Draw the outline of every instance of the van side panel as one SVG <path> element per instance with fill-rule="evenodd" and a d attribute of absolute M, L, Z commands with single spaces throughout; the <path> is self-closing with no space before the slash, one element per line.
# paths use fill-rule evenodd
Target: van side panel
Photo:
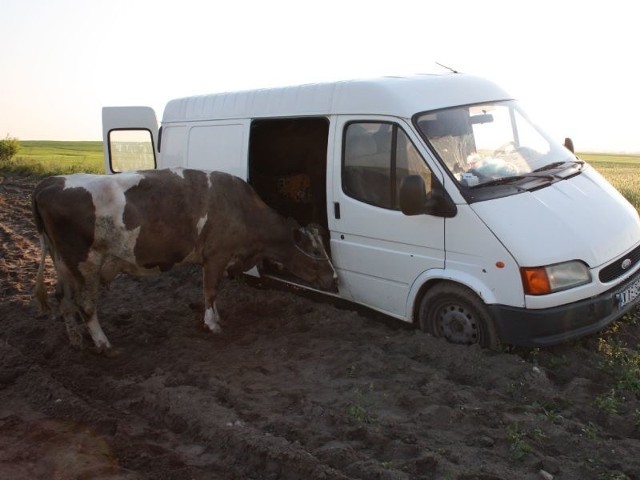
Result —
<path fill-rule="evenodd" d="M 245 123 L 221 123 L 203 124 L 192 126 L 189 131 L 186 167 L 209 170 L 221 170 L 245 179 L 247 178 L 247 168 L 245 138 Z"/>
<path fill-rule="evenodd" d="M 158 163 L 158 168 L 179 167 L 186 167 L 186 154 L 188 127 L 184 125 L 163 125 L 162 139 L 160 146 L 160 151 Z"/>

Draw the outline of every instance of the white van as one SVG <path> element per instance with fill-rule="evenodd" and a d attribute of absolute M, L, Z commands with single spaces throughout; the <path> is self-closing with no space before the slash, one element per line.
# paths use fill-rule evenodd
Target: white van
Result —
<path fill-rule="evenodd" d="M 325 227 L 331 257 L 340 279 L 338 296 L 412 323 L 451 342 L 495 347 L 499 342 L 528 346 L 547 346 L 598 331 L 627 312 L 640 298 L 640 222 L 637 211 L 596 171 L 534 125 L 511 96 L 492 82 L 470 75 L 448 74 L 359 80 L 198 96 L 173 100 L 167 103 L 159 129 L 154 111 L 147 107 L 104 107 L 103 119 L 106 171 L 112 173 L 133 169 L 179 167 L 226 171 L 247 180 L 272 208 L 302 224 L 315 223 Z M 279 273 L 264 265 L 259 274 L 278 277 Z"/>

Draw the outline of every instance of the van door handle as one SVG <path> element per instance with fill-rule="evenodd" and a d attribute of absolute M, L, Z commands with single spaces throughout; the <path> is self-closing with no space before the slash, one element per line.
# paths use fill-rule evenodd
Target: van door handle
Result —
<path fill-rule="evenodd" d="M 334 202 L 334 215 L 335 219 L 340 219 L 340 206 L 339 202 Z"/>

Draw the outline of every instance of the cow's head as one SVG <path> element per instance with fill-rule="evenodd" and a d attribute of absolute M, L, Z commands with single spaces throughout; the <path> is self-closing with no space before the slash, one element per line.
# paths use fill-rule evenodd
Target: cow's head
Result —
<path fill-rule="evenodd" d="M 298 227 L 293 229 L 293 246 L 290 257 L 285 260 L 284 265 L 286 269 L 306 282 L 321 289 L 328 290 L 337 291 L 337 283 L 338 277 L 332 265 L 323 243 L 321 232 L 321 227 L 314 225 L 310 225 L 307 227 Z"/>

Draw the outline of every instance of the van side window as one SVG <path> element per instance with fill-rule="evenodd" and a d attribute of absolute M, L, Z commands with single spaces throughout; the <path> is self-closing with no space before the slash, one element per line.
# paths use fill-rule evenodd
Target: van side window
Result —
<path fill-rule="evenodd" d="M 431 172 L 412 142 L 397 124 L 382 122 L 359 122 L 348 124 L 345 130 L 343 146 L 343 164 L 342 175 L 344 192 L 351 197 L 369 204 L 388 209 L 399 210 L 399 189 L 403 178 L 408 175 L 421 175 L 425 180 L 427 194 L 431 189 Z"/>

